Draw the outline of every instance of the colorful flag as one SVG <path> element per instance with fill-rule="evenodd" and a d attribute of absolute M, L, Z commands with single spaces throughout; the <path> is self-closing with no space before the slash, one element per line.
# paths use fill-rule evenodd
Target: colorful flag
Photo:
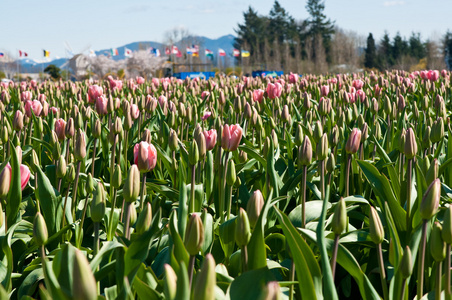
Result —
<path fill-rule="evenodd" d="M 112 56 L 116 56 L 120 54 L 119 53 L 117 49 L 116 48 L 112 48 L 111 50 L 111 54 Z"/>
<path fill-rule="evenodd" d="M 207 49 L 205 49 L 205 55 L 208 56 L 213 57 L 213 52 L 211 50 Z"/>
<path fill-rule="evenodd" d="M 188 55 L 189 54 L 192 55 L 194 51 L 193 52 L 193 48 L 189 47 L 186 47 L 186 51 Z"/>
<path fill-rule="evenodd" d="M 131 50 L 127 48 L 125 48 L 124 51 L 124 56 L 127 57 L 131 57 L 132 55 L 132 50 Z"/>
<path fill-rule="evenodd" d="M 170 55 L 171 53 L 169 48 L 167 46 L 165 50 L 165 55 Z"/>
<path fill-rule="evenodd" d="M 0 52 L 0 57 L 4 57 L 4 53 Z"/>
<path fill-rule="evenodd" d="M 43 53 L 44 57 L 49 57 L 50 53 L 49 51 L 45 50 L 43 50 Z"/>
<path fill-rule="evenodd" d="M 235 57 L 239 57 L 240 55 L 240 51 L 238 49 L 234 49 L 233 52 L 233 56 Z"/>
<path fill-rule="evenodd" d="M 89 56 L 92 57 L 96 57 L 95 51 L 91 49 L 90 50 Z"/>
<path fill-rule="evenodd" d="M 27 57 L 28 55 L 29 54 L 23 51 L 19 50 L 19 56 L 22 57 Z"/>
<path fill-rule="evenodd" d="M 226 56 L 226 52 L 222 49 L 221 48 L 218 50 L 219 56 Z"/>
<path fill-rule="evenodd" d="M 172 54 L 176 54 L 176 55 L 180 52 L 177 46 L 172 46 Z"/>
<path fill-rule="evenodd" d="M 241 52 L 241 56 L 244 57 L 249 57 L 250 56 L 250 52 L 248 51 L 242 50 Z"/>
<path fill-rule="evenodd" d="M 156 57 L 160 57 L 161 55 L 160 50 L 159 49 L 155 49 L 155 55 Z"/>
<path fill-rule="evenodd" d="M 151 47 L 150 50 L 150 54 L 154 55 L 155 57 L 159 57 L 160 55 L 160 50 L 156 48 Z"/>
<path fill-rule="evenodd" d="M 176 56 L 177 57 L 182 57 L 182 52 L 181 51 L 177 49 Z"/>

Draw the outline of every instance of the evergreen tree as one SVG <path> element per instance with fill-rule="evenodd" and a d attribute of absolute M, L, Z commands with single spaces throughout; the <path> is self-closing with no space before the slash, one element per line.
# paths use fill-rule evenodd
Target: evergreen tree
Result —
<path fill-rule="evenodd" d="M 451 70 L 452 68 L 452 32 L 451 32 L 448 30 L 444 37 L 444 49 L 445 61 L 448 69 Z"/>
<path fill-rule="evenodd" d="M 425 57 L 426 55 L 426 51 L 425 44 L 421 42 L 420 33 L 415 34 L 414 32 L 413 32 L 409 40 L 409 54 L 413 57 L 419 60 Z"/>
<path fill-rule="evenodd" d="M 330 52 L 332 35 L 335 33 L 334 26 L 334 22 L 327 18 L 323 11 L 325 8 L 324 1 L 320 0 L 308 0 L 307 3 L 306 8 L 310 16 L 310 18 L 306 21 L 307 33 L 307 37 L 313 39 L 313 45 L 317 45 L 316 40 L 319 36 L 322 40 L 326 55 L 327 61 L 329 64 L 331 61 L 331 56 Z M 314 46 L 312 56 L 313 54 L 314 59 L 316 55 Z"/>
<path fill-rule="evenodd" d="M 365 57 L 364 66 L 367 68 L 373 68 L 377 66 L 377 57 L 375 41 L 371 32 L 369 35 L 367 39 L 367 46 L 365 50 Z"/>
<path fill-rule="evenodd" d="M 55 65 L 53 64 L 49 64 L 44 70 L 44 72 L 48 73 L 53 79 L 57 80 L 61 78 L 61 69 Z"/>
<path fill-rule="evenodd" d="M 289 15 L 284 8 L 280 5 L 278 1 L 275 1 L 273 6 L 269 14 L 269 21 L 268 25 L 269 41 L 272 42 L 276 40 L 281 44 L 287 41 L 292 41 L 295 37 L 297 33 L 297 29 L 294 18 Z"/>
<path fill-rule="evenodd" d="M 389 67 L 393 65 L 393 62 L 391 50 L 392 47 L 391 42 L 389 36 L 387 32 L 386 31 L 380 43 L 379 50 L 378 49 L 379 56 L 379 60 L 380 70 L 388 69 Z"/>
<path fill-rule="evenodd" d="M 404 40 L 401 36 L 399 32 L 398 32 L 394 38 L 392 48 L 391 46 L 391 51 L 392 55 L 391 56 L 393 60 L 393 62 L 395 62 L 401 58 L 407 51 L 408 46 L 406 40 Z"/>
<path fill-rule="evenodd" d="M 235 30 L 237 34 L 237 38 L 235 39 L 234 46 L 235 48 L 240 49 L 246 45 L 250 49 L 244 49 L 250 51 L 251 56 L 252 56 L 261 49 L 257 48 L 263 48 L 265 39 L 267 34 L 267 27 L 268 19 L 265 17 L 259 16 L 257 12 L 250 6 L 247 11 L 243 13 L 244 19 L 244 24 L 238 24 L 238 29 Z"/>

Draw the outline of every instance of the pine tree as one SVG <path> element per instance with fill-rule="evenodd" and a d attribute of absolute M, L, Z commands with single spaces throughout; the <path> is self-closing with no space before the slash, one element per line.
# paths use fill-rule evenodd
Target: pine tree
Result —
<path fill-rule="evenodd" d="M 250 52 L 252 58 L 256 52 L 262 52 L 264 45 L 264 41 L 266 37 L 268 18 L 261 16 L 259 16 L 257 12 L 250 6 L 247 11 L 243 13 L 244 19 L 244 24 L 238 24 L 238 29 L 236 29 L 237 37 L 234 43 L 234 47 L 238 49 L 242 49 L 246 44 L 249 49 L 243 49 Z"/>
<path fill-rule="evenodd" d="M 392 47 L 391 48 L 392 57 L 393 61 L 394 62 L 398 61 L 407 51 L 408 46 L 406 40 L 404 40 L 401 36 L 399 32 L 398 32 L 394 38 Z"/>
<path fill-rule="evenodd" d="M 426 55 L 426 51 L 425 44 L 421 42 L 420 33 L 415 34 L 414 32 L 413 32 L 409 40 L 409 51 L 410 55 L 418 60 L 423 59 Z"/>
<path fill-rule="evenodd" d="M 375 41 L 371 32 L 369 35 L 367 39 L 367 46 L 365 50 L 365 59 L 364 64 L 366 68 L 373 68 L 377 66 L 377 57 Z"/>
<path fill-rule="evenodd" d="M 393 63 L 391 48 L 392 48 L 391 42 L 389 36 L 387 32 L 386 31 L 380 43 L 378 51 L 379 63 L 379 69 L 382 70 L 387 69 L 394 64 Z"/>
<path fill-rule="evenodd" d="M 306 8 L 310 16 L 310 18 L 306 21 L 307 29 L 308 27 L 307 37 L 313 39 L 313 45 L 318 44 L 314 41 L 319 37 L 322 37 L 323 46 L 325 50 L 327 62 L 331 64 L 331 56 L 330 52 L 332 35 L 335 33 L 334 26 L 334 22 L 327 18 L 323 11 L 324 11 L 325 7 L 324 1 L 320 0 L 308 0 L 307 3 Z M 315 59 L 316 52 L 315 47 L 314 46 L 312 55 Z"/>
<path fill-rule="evenodd" d="M 452 68 L 452 32 L 451 32 L 448 30 L 444 37 L 444 49 L 445 61 L 448 69 L 451 70 Z"/>

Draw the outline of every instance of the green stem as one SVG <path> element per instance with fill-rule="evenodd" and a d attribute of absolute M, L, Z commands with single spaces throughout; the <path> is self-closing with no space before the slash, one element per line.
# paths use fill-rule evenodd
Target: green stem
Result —
<path fill-rule="evenodd" d="M 193 274 L 194 269 L 195 257 L 194 255 L 190 255 L 188 269 L 189 281 L 189 285 L 191 291 L 192 284 Z"/>
<path fill-rule="evenodd" d="M 114 188 L 111 207 L 110 216 L 109 220 L 110 220 L 109 224 L 108 235 L 108 240 L 110 241 L 112 240 L 114 235 L 113 232 L 113 222 L 114 214 L 116 203 L 117 190 L 115 189 Z"/>
<path fill-rule="evenodd" d="M 293 259 L 292 258 L 290 273 L 289 281 L 293 282 L 295 279 L 295 264 Z M 289 296 L 289 300 L 293 300 L 294 292 L 294 284 L 290 284 Z"/>
<path fill-rule="evenodd" d="M 383 291 L 384 299 L 384 300 L 388 300 L 389 299 L 388 286 L 387 288 L 386 275 L 384 265 L 381 243 L 379 244 L 377 244 L 377 249 L 378 259 L 380 271 L 380 277 Z"/>
<path fill-rule="evenodd" d="M 111 154 L 110 167 L 110 182 L 113 176 L 114 168 L 115 157 L 116 147 L 118 139 L 118 135 L 116 133 L 115 135 L 112 150 Z"/>
<path fill-rule="evenodd" d="M 72 209 L 73 219 L 75 219 L 75 212 L 77 193 L 78 183 L 80 171 L 81 163 L 81 161 L 78 161 L 77 166 L 76 174 L 72 196 Z"/>
<path fill-rule="evenodd" d="M 417 295 L 417 299 L 421 299 L 423 295 L 424 273 L 425 255 L 426 249 L 426 244 L 427 224 L 428 220 L 423 220 L 422 229 L 421 243 L 420 248 L 420 253 L 419 251 L 420 258 L 418 266 L 418 276 Z"/>
<path fill-rule="evenodd" d="M 246 272 L 248 269 L 248 258 L 247 247 L 245 244 L 242 248 L 241 246 L 241 252 L 242 270 L 242 274 Z"/>
<path fill-rule="evenodd" d="M 407 234 L 408 239 L 411 234 L 412 227 L 411 222 L 411 196 L 412 190 L 411 192 L 412 169 L 413 159 L 409 159 L 408 162 L 406 178 L 407 186 L 407 190 L 406 211 L 406 224 L 408 236 Z"/>
<path fill-rule="evenodd" d="M 345 196 L 348 197 L 349 195 L 350 171 L 352 156 L 352 154 L 348 154 L 347 161 L 346 169 L 345 180 L 345 188 L 346 188 L 345 192 Z"/>
<path fill-rule="evenodd" d="M 435 300 L 441 300 L 441 288 L 442 270 L 442 262 L 437 262 L 436 268 L 435 293 Z M 450 256 L 450 253 L 447 254 Z"/>
<path fill-rule="evenodd" d="M 302 228 L 305 228 L 306 222 L 306 192 L 307 170 L 307 166 L 305 165 L 301 168 L 303 168 L 303 175 L 301 192 L 302 200 L 301 204 L 302 206 Z"/>
<path fill-rule="evenodd" d="M 445 287 L 446 299 L 450 299 L 451 297 L 451 286 L 450 282 L 451 278 L 451 274 L 450 270 L 451 264 L 451 254 L 450 256 L 451 250 L 451 244 L 447 244 L 446 247 L 446 252 L 445 271 L 445 282 L 446 286 Z"/>
<path fill-rule="evenodd" d="M 77 244 L 78 248 L 80 248 L 82 240 L 82 234 L 84 222 L 86 214 L 87 207 L 88 201 L 88 194 L 85 200 L 84 206 L 82 214 L 82 216 L 79 228 L 80 228 L 79 241 L 78 239 Z"/>
<path fill-rule="evenodd" d="M 94 256 L 98 253 L 99 249 L 99 234 L 100 226 L 99 222 L 94 222 L 94 237 L 93 250 L 93 254 Z"/>
<path fill-rule="evenodd" d="M 232 198 L 233 186 L 230 186 L 229 189 L 229 198 L 227 210 L 227 220 L 231 219 L 230 218 L 230 214 L 232 205 Z"/>
<path fill-rule="evenodd" d="M 324 199 L 325 195 L 325 160 L 322 160 L 318 163 L 320 163 L 319 167 L 320 175 L 320 184 L 321 198 Z"/>
<path fill-rule="evenodd" d="M 124 236 L 126 239 L 130 239 L 130 227 L 129 229 L 130 221 L 130 206 L 133 204 L 127 202 L 126 205 L 126 218 L 124 226 Z"/>
<path fill-rule="evenodd" d="M 406 290 L 406 283 L 407 279 L 403 279 L 402 285 L 401 298 L 399 299 L 405 299 L 405 295 L 404 297 Z"/>
<path fill-rule="evenodd" d="M 196 177 L 195 179 L 196 173 L 196 164 L 195 164 L 191 166 L 191 173 L 192 177 L 191 184 L 191 192 L 189 210 L 189 214 L 195 212 L 195 183 Z"/>
<path fill-rule="evenodd" d="M 140 211 L 142 211 L 144 207 L 144 199 L 146 187 L 146 173 L 144 173 L 143 176 L 141 189 L 140 204 Z"/>
<path fill-rule="evenodd" d="M 332 275 L 334 281 L 334 279 L 336 267 L 337 254 L 338 250 L 339 240 L 339 235 L 336 234 L 335 237 L 334 242 L 334 246 L 332 254 L 331 263 Z"/>

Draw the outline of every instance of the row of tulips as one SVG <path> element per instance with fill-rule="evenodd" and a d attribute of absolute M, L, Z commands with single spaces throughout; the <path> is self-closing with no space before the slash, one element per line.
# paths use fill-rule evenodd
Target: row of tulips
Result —
<path fill-rule="evenodd" d="M 452 160 L 452 133 L 449 122 L 451 91 L 450 72 L 430 70 L 417 72 L 394 71 L 376 74 L 306 75 L 289 74 L 279 78 L 221 77 L 209 80 L 164 78 L 119 80 L 72 82 L 25 82 L 0 85 L 0 201 L 2 208 L 0 238 L 2 247 L 0 275 L 2 297 L 17 299 L 296 299 L 346 298 L 382 299 L 407 299 L 427 297 L 451 297 L 450 259 L 452 238 L 452 210 L 449 205 L 452 194 L 452 175 L 448 170 Z"/>

